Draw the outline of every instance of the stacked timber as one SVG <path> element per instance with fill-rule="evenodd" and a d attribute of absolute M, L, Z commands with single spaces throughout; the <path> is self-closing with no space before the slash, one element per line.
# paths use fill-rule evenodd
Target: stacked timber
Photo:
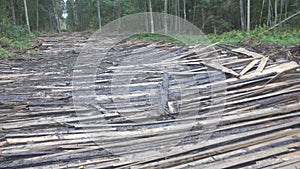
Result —
<path fill-rule="evenodd" d="M 243 168 L 285 168 L 300 167 L 300 79 L 299 64 L 284 58 L 273 60 L 270 56 L 264 55 L 242 48 L 217 45 L 205 47 L 193 46 L 185 47 L 163 42 L 126 41 L 115 46 L 99 64 L 93 84 L 84 80 L 88 75 L 82 77 L 74 75 L 74 71 L 86 69 L 89 65 L 74 65 L 81 49 L 88 41 L 88 35 L 80 33 L 68 34 L 61 35 L 51 35 L 40 37 L 43 41 L 39 57 L 27 60 L 20 57 L 0 61 L 0 82 L 1 86 L 0 95 L 0 168 Z M 77 88 L 71 85 L 79 79 L 83 87 Z M 83 94 L 92 89 L 96 95 L 91 96 Z M 74 105 L 75 99 L 83 102 Z M 91 104 L 83 100 L 92 100 Z"/>

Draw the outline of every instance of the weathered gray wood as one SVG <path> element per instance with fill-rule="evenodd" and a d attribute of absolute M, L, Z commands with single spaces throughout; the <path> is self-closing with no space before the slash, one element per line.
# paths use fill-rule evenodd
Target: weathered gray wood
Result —
<path fill-rule="evenodd" d="M 205 47 L 198 46 L 182 47 L 162 42 L 152 43 L 140 41 L 129 41 L 117 44 L 106 56 L 106 60 L 98 65 L 86 63 L 72 67 L 79 53 L 84 59 L 104 52 L 104 47 L 94 45 L 87 51 L 80 51 L 85 43 L 97 43 L 97 39 L 90 39 L 83 33 L 64 33 L 40 37 L 43 41 L 39 58 L 26 61 L 23 57 L 18 57 L 0 61 L 1 70 L 0 75 L 0 128 L 1 132 L 0 151 L 1 168 L 28 168 L 32 167 L 51 168 L 77 167 L 83 166 L 87 168 L 120 167 L 158 167 L 162 168 L 193 164 L 204 164 L 211 167 L 221 165 L 218 160 L 225 159 L 227 167 L 242 164 L 255 168 L 282 165 L 289 168 L 297 161 L 297 153 L 285 151 L 292 139 L 297 147 L 299 131 L 295 126 L 299 126 L 299 72 L 291 71 L 299 66 L 296 62 L 289 61 L 281 62 L 269 62 L 266 56 L 244 49 L 228 50 L 221 55 L 216 55 L 223 49 L 213 50 L 215 44 Z M 82 99 L 96 99 L 96 105 L 83 104 L 75 107 L 72 103 L 74 96 L 72 92 L 95 90 L 96 98 L 88 95 L 78 96 Z M 146 60 L 151 57 L 161 61 L 142 62 L 143 64 L 132 65 L 130 59 L 137 58 Z M 215 130 L 205 130 L 195 127 L 194 123 L 205 125 L 220 124 Z M 81 73 L 77 76 L 72 76 L 72 69 L 75 73 L 93 68 L 100 69 L 95 75 Z M 212 134 L 211 139 L 206 142 L 197 142 L 202 134 Z M 254 59 L 260 59 L 257 70 L 251 71 L 255 64 L 248 65 Z M 81 81 L 82 88 L 72 88 L 72 80 Z M 142 157 L 125 161 L 120 159 L 128 155 Z M 135 77 L 126 84 L 117 83 L 130 76 Z M 223 99 L 226 95 L 226 102 L 213 104 L 213 99 Z M 160 118 L 165 113 L 174 113 L 173 118 Z M 254 165 L 264 157 L 267 165 Z M 113 157 L 101 149 L 111 150 Z M 229 77 L 221 82 L 222 73 Z M 273 163 L 273 155 L 281 160 Z M 274 151 L 268 146 L 278 144 Z M 264 151 L 253 152 L 262 147 L 266 147 Z M 159 113 L 159 105 L 165 109 Z M 157 153 L 159 148 L 166 153 Z M 248 55 L 248 58 L 242 57 L 238 54 Z M 85 81 L 94 77 L 96 81 Z M 241 77 L 235 72 L 243 72 Z M 180 109 L 176 109 L 176 103 L 180 105 Z M 130 61 L 125 64 L 119 64 L 123 61 Z M 149 99 L 156 100 L 154 104 Z"/>

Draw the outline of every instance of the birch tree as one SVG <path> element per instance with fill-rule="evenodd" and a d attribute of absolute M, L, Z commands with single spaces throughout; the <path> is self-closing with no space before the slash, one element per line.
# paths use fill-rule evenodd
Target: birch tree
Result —
<path fill-rule="evenodd" d="M 154 24 L 153 21 L 154 23 L 153 19 L 152 8 L 152 4 L 151 0 L 148 0 L 149 5 L 150 19 L 151 33 L 154 33 Z"/>
<path fill-rule="evenodd" d="M 183 0 L 183 9 L 184 19 L 186 20 L 187 19 L 186 8 L 186 0 Z"/>
<path fill-rule="evenodd" d="M 275 16 L 274 24 L 277 24 L 278 20 L 278 11 L 277 13 L 278 9 L 278 0 L 274 0 L 276 1 L 273 3 L 275 3 L 274 8 L 274 18 Z"/>
<path fill-rule="evenodd" d="M 24 4 L 25 13 L 26 21 L 27 26 L 29 34 L 31 32 L 30 29 L 29 19 L 28 14 L 27 1 L 28 0 L 23 0 Z"/>
<path fill-rule="evenodd" d="M 245 17 L 244 12 L 244 4 L 243 0 L 240 0 L 240 13 L 241 27 L 242 30 L 245 30 L 245 24 L 244 15 Z"/>
<path fill-rule="evenodd" d="M 250 12 L 250 7 L 251 3 L 250 5 L 250 0 L 248 0 L 247 3 L 247 31 L 250 31 L 250 17 L 251 19 Z"/>

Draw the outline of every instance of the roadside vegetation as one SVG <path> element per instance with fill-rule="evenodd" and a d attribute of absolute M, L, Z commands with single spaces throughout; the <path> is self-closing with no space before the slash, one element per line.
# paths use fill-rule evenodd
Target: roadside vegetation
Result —
<path fill-rule="evenodd" d="M 234 30 L 229 32 L 225 32 L 221 34 L 217 34 L 211 33 L 212 34 L 207 34 L 207 38 L 203 38 L 203 36 L 180 35 L 176 35 L 173 37 L 165 36 L 161 34 L 156 34 L 146 33 L 134 35 L 129 38 L 131 39 L 135 39 L 149 41 L 163 41 L 182 45 L 186 44 L 179 39 L 184 39 L 190 43 L 194 43 L 206 41 L 212 43 L 218 42 L 222 44 L 231 43 L 237 43 L 245 41 L 248 39 L 252 39 L 259 43 L 271 43 L 281 45 L 289 45 L 300 44 L 300 29 L 289 30 L 283 31 L 275 30 L 271 31 L 267 31 L 267 29 L 260 27 L 248 32 L 238 30 Z"/>
<path fill-rule="evenodd" d="M 243 41 L 247 39 L 255 39 L 259 41 L 264 42 L 272 43 L 282 45 L 291 45 L 300 43 L 300 29 L 289 30 L 281 31 L 266 31 L 266 29 L 262 28 L 257 28 L 253 30 L 248 32 L 237 30 L 231 31 L 229 32 L 225 32 L 219 35 L 215 34 L 208 34 L 208 38 L 213 42 L 228 43 L 235 43 Z"/>
<path fill-rule="evenodd" d="M 31 42 L 35 37 L 36 36 L 32 33 L 28 33 L 27 29 L 26 28 L 22 26 L 18 26 L 7 23 L 2 23 L 0 41 L 0 56 L 3 58 L 7 58 L 23 52 L 25 50 L 31 45 Z"/>

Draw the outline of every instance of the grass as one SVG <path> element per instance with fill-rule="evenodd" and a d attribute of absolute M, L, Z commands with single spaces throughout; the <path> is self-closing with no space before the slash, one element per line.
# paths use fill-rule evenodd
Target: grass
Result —
<path fill-rule="evenodd" d="M 5 59 L 6 58 L 16 55 L 17 52 L 23 50 L 27 49 L 30 46 L 31 42 L 32 39 L 35 38 L 35 35 L 31 33 L 28 33 L 27 29 L 25 27 L 12 25 L 8 23 L 4 22 L 0 24 L 2 24 L 0 35 L 1 33 L 0 42 L 0 57 Z"/>
<path fill-rule="evenodd" d="M 183 42 L 181 42 L 181 41 L 169 36 L 161 35 L 163 34 L 159 34 L 153 33 L 155 34 L 147 33 L 140 33 L 142 34 L 137 34 L 129 37 L 129 39 L 135 39 L 149 41 L 163 41 L 171 43 L 179 44 L 183 44 Z"/>
<path fill-rule="evenodd" d="M 262 42 L 268 42 L 283 45 L 290 45 L 300 43 L 300 31 L 299 29 L 284 31 L 274 31 L 266 32 L 264 28 L 258 28 L 248 32 L 243 31 L 239 31 L 233 30 L 235 31 L 226 32 L 220 35 L 216 34 L 209 34 L 205 36 L 186 35 L 182 34 L 178 34 L 171 37 L 160 34 L 143 33 L 131 36 L 129 39 L 136 39 L 150 41 L 163 41 L 173 43 L 180 45 L 193 45 L 201 43 L 207 45 L 210 43 L 220 42 L 221 43 L 237 43 L 247 39 L 252 38 L 256 39 Z"/>
<path fill-rule="evenodd" d="M 182 34 L 178 34 L 170 36 L 168 36 L 161 34 L 153 33 L 155 34 L 149 33 L 140 33 L 142 34 L 137 34 L 130 37 L 128 38 L 131 39 L 135 39 L 149 41 L 162 41 L 179 45 L 189 45 L 204 44 L 208 45 L 210 42 L 205 35 L 201 36 L 190 35 Z"/>
<path fill-rule="evenodd" d="M 258 40 L 262 42 L 268 42 L 283 45 L 289 45 L 293 44 L 300 43 L 300 30 L 279 31 L 273 31 L 267 32 L 262 28 L 258 28 L 249 32 L 237 31 L 226 32 L 220 35 L 212 34 L 207 35 L 212 42 L 231 43 L 236 43 L 242 41 L 246 39 L 253 38 Z"/>

